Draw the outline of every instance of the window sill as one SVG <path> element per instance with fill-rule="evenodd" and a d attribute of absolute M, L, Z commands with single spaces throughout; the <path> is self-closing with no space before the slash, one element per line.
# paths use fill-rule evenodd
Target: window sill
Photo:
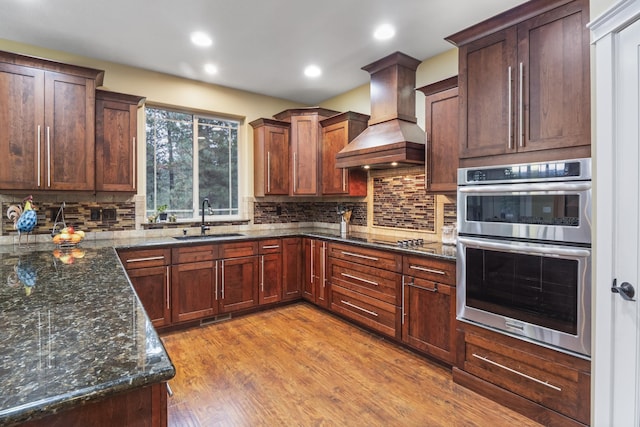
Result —
<path fill-rule="evenodd" d="M 180 221 L 176 222 L 167 222 L 145 223 L 142 224 L 142 228 L 146 230 L 149 229 L 162 229 L 193 227 L 199 227 L 202 223 L 199 221 Z M 236 225 L 245 225 L 249 224 L 250 220 L 248 219 L 232 219 L 230 220 L 223 220 L 205 221 L 205 225 L 209 227 L 225 226 Z"/>

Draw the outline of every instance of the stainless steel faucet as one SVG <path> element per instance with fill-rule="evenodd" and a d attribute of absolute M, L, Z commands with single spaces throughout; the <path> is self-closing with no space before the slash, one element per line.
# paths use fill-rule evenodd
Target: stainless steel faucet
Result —
<path fill-rule="evenodd" d="M 209 227 L 205 226 L 205 204 L 209 207 L 211 206 L 208 198 L 204 198 L 202 204 L 202 214 L 201 231 L 201 235 L 205 235 L 206 230 L 209 230 Z"/>

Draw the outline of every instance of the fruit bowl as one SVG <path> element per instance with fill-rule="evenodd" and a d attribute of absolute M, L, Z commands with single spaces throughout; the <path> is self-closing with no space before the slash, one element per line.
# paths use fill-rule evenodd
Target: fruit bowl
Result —
<path fill-rule="evenodd" d="M 74 247 L 78 245 L 85 237 L 85 233 L 81 230 L 76 230 L 72 227 L 66 227 L 61 229 L 59 234 L 55 234 L 52 238 L 53 243 L 60 247 Z"/>

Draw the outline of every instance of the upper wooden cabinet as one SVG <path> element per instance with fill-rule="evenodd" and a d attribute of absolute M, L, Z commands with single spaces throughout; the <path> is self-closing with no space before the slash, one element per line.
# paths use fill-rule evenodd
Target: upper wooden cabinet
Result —
<path fill-rule="evenodd" d="M 137 110 L 145 98 L 141 97 L 100 90 L 96 90 L 96 191 L 135 192 L 137 176 L 136 171 L 137 153 Z"/>
<path fill-rule="evenodd" d="M 320 159 L 321 155 L 320 145 L 321 133 L 319 121 L 339 113 L 340 112 L 321 108 L 304 108 L 300 109 L 289 109 L 275 115 L 274 119 L 291 123 L 290 134 L 290 157 L 291 161 L 290 172 L 290 195 L 316 196 L 321 194 L 318 184 L 322 166 Z"/>
<path fill-rule="evenodd" d="M 289 131 L 290 123 L 269 119 L 261 118 L 250 123 L 254 130 L 254 196 L 259 197 L 270 195 L 288 195 L 290 190 L 289 159 Z"/>
<path fill-rule="evenodd" d="M 0 105 L 2 105 L 0 117 L 0 190 L 95 190 L 95 86 L 102 85 L 103 71 L 67 65 L 0 51 Z"/>
<path fill-rule="evenodd" d="M 422 87 L 418 89 L 425 94 L 425 127 L 426 137 L 425 182 L 427 191 L 434 192 L 455 192 L 457 188 L 457 170 L 458 166 L 459 124 L 458 76 Z"/>
<path fill-rule="evenodd" d="M 459 46 L 460 146 L 460 166 L 470 166 L 561 159 L 590 156 L 590 81 L 589 32 L 586 26 L 589 19 L 589 0 L 533 0 L 449 37 L 449 41 Z"/>
<path fill-rule="evenodd" d="M 321 151 L 321 191 L 323 195 L 367 196 L 367 174 L 366 170 L 336 168 L 336 154 L 365 129 L 370 116 L 350 111 L 322 120 L 320 124 L 322 128 Z"/>

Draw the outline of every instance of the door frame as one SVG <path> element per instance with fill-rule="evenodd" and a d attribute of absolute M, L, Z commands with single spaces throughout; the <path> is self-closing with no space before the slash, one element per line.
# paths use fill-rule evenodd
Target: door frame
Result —
<path fill-rule="evenodd" d="M 594 177 L 594 206 L 595 204 L 593 254 L 594 260 L 593 285 L 593 308 L 592 327 L 594 339 L 592 346 L 592 385 L 591 389 L 592 413 L 591 417 L 592 425 L 610 425 L 614 408 L 613 402 L 616 392 L 620 392 L 619 386 L 612 381 L 614 365 L 614 335 L 612 331 L 615 326 L 613 305 L 613 298 L 621 298 L 611 293 L 610 289 L 612 281 L 615 276 L 615 211 L 613 207 L 616 201 L 615 181 L 616 153 L 619 143 L 617 139 L 616 118 L 617 103 L 615 94 L 617 51 L 617 38 L 619 32 L 640 18 L 640 0 L 621 0 L 589 24 L 596 56 L 592 69 L 592 74 L 595 78 L 595 108 Z M 636 384 L 637 391 L 640 384 Z"/>

